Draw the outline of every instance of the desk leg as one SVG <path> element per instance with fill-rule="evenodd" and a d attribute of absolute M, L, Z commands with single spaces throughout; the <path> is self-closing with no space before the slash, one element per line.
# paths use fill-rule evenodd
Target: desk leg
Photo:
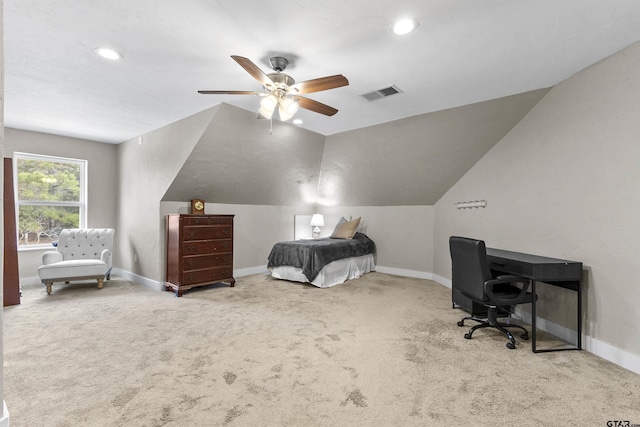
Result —
<path fill-rule="evenodd" d="M 532 352 L 537 354 L 536 345 L 536 320 L 537 316 L 536 311 L 536 302 L 537 298 L 536 289 L 536 281 L 532 279 L 531 281 L 532 297 L 532 317 L 531 336 Z"/>
<path fill-rule="evenodd" d="M 582 335 L 581 321 L 582 305 L 582 280 L 579 280 L 577 286 L 578 297 L 577 302 L 578 302 L 577 309 L 577 349 L 580 350 L 582 349 L 581 335 Z"/>
<path fill-rule="evenodd" d="M 532 279 L 532 292 L 533 296 L 532 309 L 532 330 L 531 334 L 532 342 L 532 351 L 535 353 L 552 352 L 556 351 L 575 350 L 582 350 L 582 343 L 581 339 L 582 329 L 581 323 L 582 303 L 581 281 L 575 282 L 566 282 L 570 285 L 567 289 L 576 290 L 573 284 L 577 285 L 578 298 L 577 299 L 577 316 L 578 320 L 577 327 L 577 339 L 575 347 L 565 348 L 557 348 L 537 349 L 536 338 L 536 320 L 537 316 L 536 311 L 536 281 Z"/>

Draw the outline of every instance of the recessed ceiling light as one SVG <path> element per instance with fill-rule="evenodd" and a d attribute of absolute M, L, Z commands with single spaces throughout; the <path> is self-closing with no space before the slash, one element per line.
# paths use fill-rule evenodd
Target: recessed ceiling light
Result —
<path fill-rule="evenodd" d="M 95 48 L 95 53 L 104 58 L 112 60 L 117 60 L 122 58 L 122 54 L 112 49 L 108 48 Z"/>
<path fill-rule="evenodd" d="M 298 125 L 299 125 L 303 124 L 303 120 L 299 119 L 294 119 L 292 123 Z"/>
<path fill-rule="evenodd" d="M 406 19 L 402 19 L 397 21 L 393 26 L 392 30 L 395 34 L 399 35 L 403 35 L 409 33 L 415 29 L 418 23 L 413 19 L 408 18 Z"/>

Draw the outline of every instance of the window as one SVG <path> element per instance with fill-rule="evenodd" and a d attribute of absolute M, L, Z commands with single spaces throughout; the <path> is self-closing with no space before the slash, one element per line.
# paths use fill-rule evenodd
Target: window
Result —
<path fill-rule="evenodd" d="M 22 153 L 14 153 L 14 181 L 16 188 L 16 204 L 18 223 L 18 242 L 19 248 L 43 246 L 49 246 L 58 239 L 59 232 L 65 228 L 84 228 L 86 223 L 86 168 L 87 162 L 83 160 L 45 156 Z"/>

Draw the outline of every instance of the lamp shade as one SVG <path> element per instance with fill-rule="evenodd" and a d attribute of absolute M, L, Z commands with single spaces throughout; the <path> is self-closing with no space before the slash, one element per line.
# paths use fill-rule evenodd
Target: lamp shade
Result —
<path fill-rule="evenodd" d="M 275 109 L 278 104 L 278 100 L 276 96 L 271 94 L 261 99 L 259 113 L 267 119 L 271 119 L 272 116 Z"/>
<path fill-rule="evenodd" d="M 279 113 L 281 121 L 286 121 L 292 118 L 295 113 L 297 112 L 298 108 L 298 103 L 291 98 L 286 97 L 282 99 L 279 104 Z"/>
<path fill-rule="evenodd" d="M 310 224 L 312 226 L 317 226 L 321 227 L 324 226 L 324 222 L 323 215 L 319 214 L 313 214 Z"/>

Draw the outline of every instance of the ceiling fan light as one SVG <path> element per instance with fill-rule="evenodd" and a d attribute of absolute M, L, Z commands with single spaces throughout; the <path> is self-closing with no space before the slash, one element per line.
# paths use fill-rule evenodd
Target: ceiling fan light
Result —
<path fill-rule="evenodd" d="M 267 119 L 271 119 L 275 110 L 275 109 L 278 104 L 278 100 L 276 96 L 271 94 L 261 99 L 259 113 Z"/>
<path fill-rule="evenodd" d="M 273 112 L 276 107 L 278 103 L 278 100 L 276 96 L 272 94 L 269 95 L 265 97 L 263 97 L 260 103 L 261 107 L 261 111 L 263 108 L 264 110 Z"/>
<path fill-rule="evenodd" d="M 285 98 L 280 101 L 279 108 L 279 113 L 281 121 L 286 121 L 292 118 L 298 109 L 298 103 L 291 98 Z"/>
<path fill-rule="evenodd" d="M 261 105 L 261 107 L 259 110 L 259 114 L 263 117 L 267 119 L 271 119 L 273 115 L 274 110 L 268 110 L 264 109 Z"/>

